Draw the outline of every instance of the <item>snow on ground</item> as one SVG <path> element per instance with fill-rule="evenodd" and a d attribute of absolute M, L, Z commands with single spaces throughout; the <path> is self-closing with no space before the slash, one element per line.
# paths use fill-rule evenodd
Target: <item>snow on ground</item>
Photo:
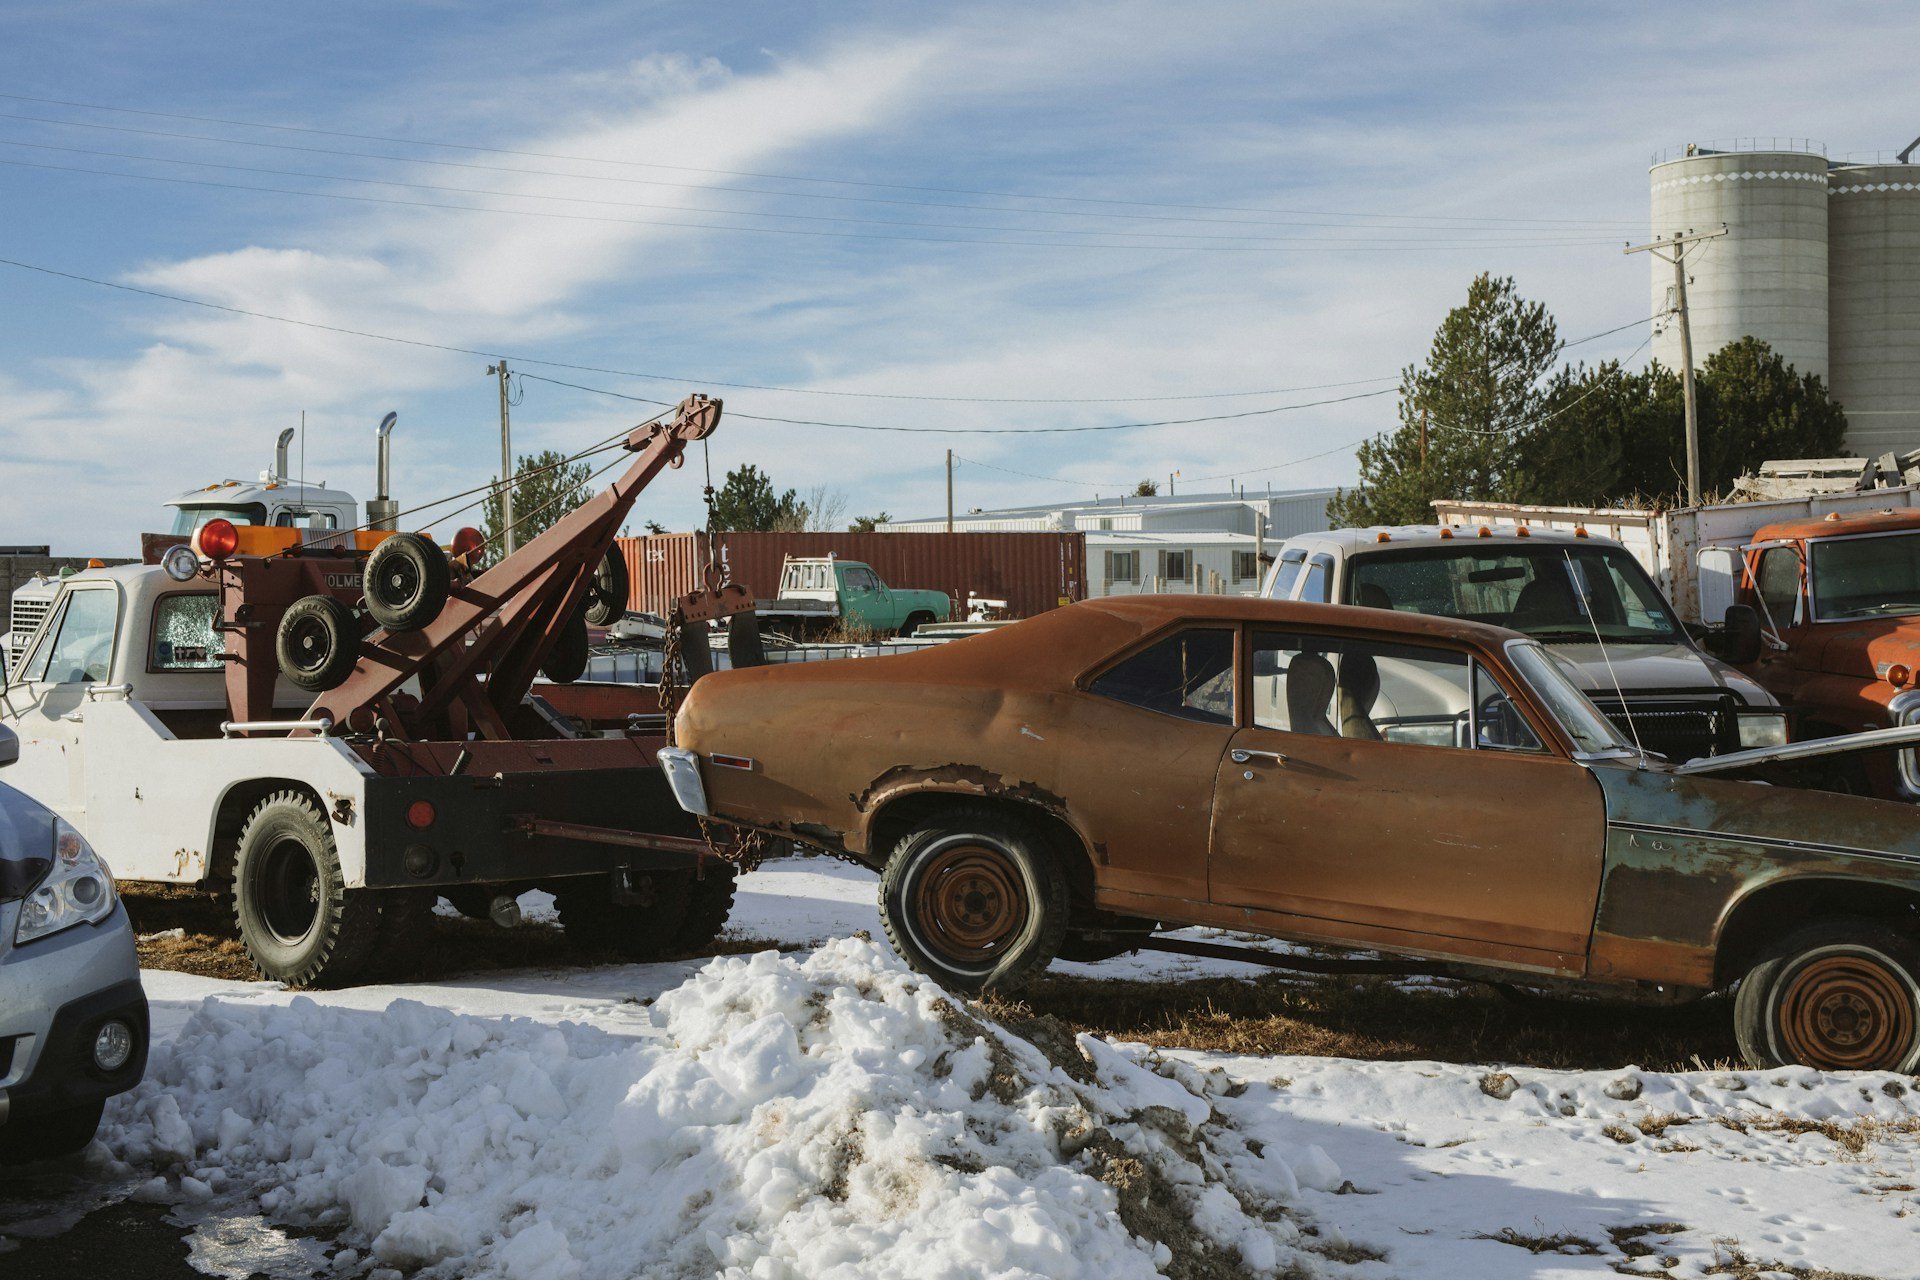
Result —
<path fill-rule="evenodd" d="M 395 1264 L 436 1276 L 981 1276 L 1180 1274 L 1141 1234 L 1170 1239 L 1188 1259 L 1248 1257 L 1329 1277 L 1701 1276 L 1733 1259 L 1920 1280 L 1920 1108 L 1911 1079 L 1804 1071 L 1651 1073 L 1151 1052 L 1037 1032 L 1050 1059 L 1021 1037 L 959 1013 L 888 954 L 873 915 L 873 876 L 843 863 L 804 858 L 775 864 L 742 880 L 734 933 L 819 951 L 681 963 L 540 970 L 300 996 L 273 985 L 145 973 L 158 1041 L 147 1083 L 114 1105 L 87 1167 L 95 1181 L 175 1203 L 200 1265 L 220 1274 L 361 1276 Z M 1072 972 L 1162 978 L 1257 971 L 1245 966 L 1148 954 Z M 0 1207 L 0 1233 L 21 1216 L 60 1216 L 57 1206 Z M 262 1215 L 321 1235 L 274 1232 Z M 876 942 L 827 942 L 865 929 Z M 1242 1262 L 1214 1274 L 1261 1274 Z"/>

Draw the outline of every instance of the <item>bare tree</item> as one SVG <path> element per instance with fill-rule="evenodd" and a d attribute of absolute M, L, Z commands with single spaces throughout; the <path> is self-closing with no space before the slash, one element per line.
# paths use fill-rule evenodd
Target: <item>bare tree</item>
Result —
<path fill-rule="evenodd" d="M 808 531 L 837 531 L 843 527 L 849 503 L 845 492 L 825 485 L 819 485 L 808 490 L 801 504 L 804 515 L 803 528 Z"/>

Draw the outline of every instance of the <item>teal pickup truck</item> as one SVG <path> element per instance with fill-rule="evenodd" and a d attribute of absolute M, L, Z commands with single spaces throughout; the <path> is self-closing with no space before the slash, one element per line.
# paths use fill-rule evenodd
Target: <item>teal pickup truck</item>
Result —
<path fill-rule="evenodd" d="M 788 557 L 784 560 L 777 598 L 757 601 L 756 610 L 769 629 L 786 631 L 798 638 L 816 637 L 838 629 L 910 635 L 924 623 L 949 621 L 952 615 L 952 600 L 943 591 L 889 588 L 868 564 L 834 557 Z"/>

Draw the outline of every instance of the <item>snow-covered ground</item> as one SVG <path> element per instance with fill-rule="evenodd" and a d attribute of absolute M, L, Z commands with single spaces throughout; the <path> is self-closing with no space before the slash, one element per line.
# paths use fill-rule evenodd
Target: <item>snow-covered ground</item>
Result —
<path fill-rule="evenodd" d="M 173 1204 L 202 1266 L 220 1274 L 494 1276 L 541 1280 L 627 1276 L 852 1277 L 1267 1275 L 1498 1277 L 1632 1274 L 1694 1276 L 1740 1264 L 1920 1278 L 1920 1108 L 1907 1078 L 1803 1071 L 1651 1073 L 1166 1053 L 1037 1031 L 1045 1050 L 976 1016 L 900 966 L 878 939 L 870 875 L 814 859 L 774 864 L 742 882 L 735 931 L 811 950 L 687 963 L 540 971 L 302 996 L 268 985 L 148 972 L 158 1040 L 146 1084 L 115 1104 L 84 1169 L 91 1184 Z M 1074 972 L 1167 978 L 1253 969 L 1150 954 Z M 0 1229 L 81 1210 L 93 1200 L 73 1193 L 54 1204 L 0 1206 Z"/>

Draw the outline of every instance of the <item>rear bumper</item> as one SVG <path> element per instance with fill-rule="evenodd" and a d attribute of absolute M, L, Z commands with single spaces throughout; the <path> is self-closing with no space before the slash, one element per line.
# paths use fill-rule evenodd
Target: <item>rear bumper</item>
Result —
<path fill-rule="evenodd" d="M 674 799 L 685 812 L 701 817 L 711 817 L 711 808 L 705 792 L 697 754 L 682 748 L 669 747 L 658 751 L 660 770 L 665 777 Z"/>
<path fill-rule="evenodd" d="M 366 886 L 380 888 L 422 887 L 522 881 L 611 872 L 617 869 L 652 870 L 692 869 L 698 859 L 680 851 L 651 849 L 528 831 L 529 820 L 694 840 L 702 836 L 696 820 L 679 806 L 662 770 L 644 767 L 545 771 L 484 776 L 382 777 L 368 780 L 364 801 Z M 432 807 L 431 821 L 421 827 L 408 820 L 421 801 Z"/>

